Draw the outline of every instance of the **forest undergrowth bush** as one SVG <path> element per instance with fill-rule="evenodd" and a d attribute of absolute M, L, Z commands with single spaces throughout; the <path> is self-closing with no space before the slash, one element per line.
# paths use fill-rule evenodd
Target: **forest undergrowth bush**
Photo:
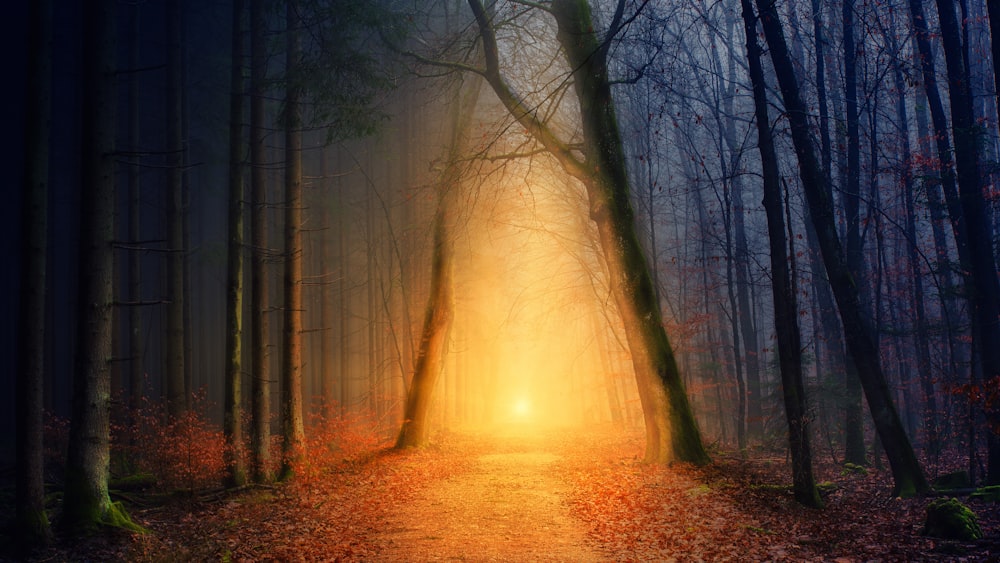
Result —
<path fill-rule="evenodd" d="M 368 418 L 364 413 L 341 416 L 330 414 L 339 410 L 335 407 L 329 408 L 316 407 L 309 417 L 306 427 L 305 449 L 304 455 L 292 457 L 292 467 L 296 484 L 307 487 L 315 485 L 327 475 L 347 468 L 351 469 L 378 448 L 381 438 L 368 422 Z"/>
<path fill-rule="evenodd" d="M 182 415 L 172 418 L 168 416 L 165 403 L 143 400 L 138 408 L 119 410 L 113 418 L 112 431 L 112 472 L 115 477 L 151 474 L 161 489 L 192 492 L 220 487 L 224 481 L 226 456 L 229 446 L 219 425 L 211 421 L 207 413 L 217 406 L 206 401 L 204 391 L 191 396 L 190 406 Z M 350 413 L 342 417 L 324 413 L 340 412 L 335 406 L 328 409 L 316 408 L 308 418 L 304 455 L 293 455 L 291 461 L 295 483 L 305 486 L 313 485 L 329 473 L 342 470 L 346 464 L 354 464 L 377 449 L 381 439 L 371 428 L 365 413 Z M 283 461 L 281 435 L 274 433 L 271 442 L 271 474 L 276 475 Z M 242 450 L 243 456 L 249 456 L 249 436 L 245 435 Z M 250 429 L 250 419 L 245 412 L 243 428 Z"/>
<path fill-rule="evenodd" d="M 177 416 L 168 416 L 166 404 L 143 399 L 136 408 L 124 408 L 114 417 L 111 430 L 112 448 L 112 474 L 119 476 L 149 474 L 154 476 L 159 487 L 167 490 L 191 492 L 220 486 L 223 478 L 225 456 L 227 448 L 222 430 L 208 420 L 207 413 L 213 406 L 206 400 L 204 390 L 192 395 L 188 410 Z"/>

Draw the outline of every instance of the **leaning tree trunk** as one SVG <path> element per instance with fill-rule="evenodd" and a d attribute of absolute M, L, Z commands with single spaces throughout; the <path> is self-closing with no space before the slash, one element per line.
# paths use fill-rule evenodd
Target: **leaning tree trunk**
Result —
<path fill-rule="evenodd" d="M 83 24 L 83 88 L 81 134 L 81 203 L 79 301 L 81 305 L 77 336 L 78 352 L 74 374 L 72 412 L 66 468 L 62 526 L 71 533 L 87 533 L 103 523 L 133 527 L 124 511 L 110 500 L 108 489 L 110 455 L 109 438 L 111 387 L 110 366 L 112 359 L 113 260 L 115 192 L 114 168 L 116 87 L 115 82 L 115 1 L 101 0 L 93 3 L 85 12 Z"/>
<path fill-rule="evenodd" d="M 52 537 L 44 505 L 43 407 L 43 390 L 45 355 L 46 266 L 48 229 L 49 147 L 51 111 L 52 0 L 40 0 L 31 4 L 29 12 L 28 73 L 25 90 L 26 95 L 24 141 L 25 150 L 22 213 L 21 296 L 18 314 L 18 331 L 21 341 L 18 347 L 16 381 L 16 539 L 18 544 L 28 548 L 47 543 Z"/>
<path fill-rule="evenodd" d="M 800 96 L 798 86 L 780 22 L 772 4 L 766 0 L 757 0 L 757 5 L 787 114 L 806 198 L 819 241 L 824 262 L 840 315 L 849 352 L 856 365 L 873 420 L 889 461 L 895 482 L 894 495 L 909 496 L 928 491 L 929 487 L 893 403 L 887 380 L 882 370 L 871 324 L 862 314 L 858 288 L 851 274 L 837 233 L 831 193 L 813 149 L 807 110 Z"/>
<path fill-rule="evenodd" d="M 448 162 L 442 175 L 435 218 L 430 293 L 424 317 L 424 323 L 411 383 L 407 393 L 402 425 L 396 443 L 396 448 L 423 446 L 428 439 L 428 415 L 435 386 L 442 369 L 446 347 L 454 315 L 453 292 L 453 243 L 450 231 L 452 202 L 461 186 L 461 156 L 468 143 L 474 114 L 482 81 L 478 76 L 458 87 L 458 106 L 451 136 Z"/>
<path fill-rule="evenodd" d="M 766 86 L 760 58 L 760 49 L 757 41 L 756 20 L 750 0 L 742 0 L 742 9 L 745 26 L 747 57 L 755 105 L 755 116 L 762 167 L 763 187 L 763 202 L 767 220 L 770 255 L 772 289 L 779 362 L 793 469 L 793 487 L 796 500 L 806 506 L 822 507 L 812 471 L 807 409 L 803 382 L 801 337 L 799 329 L 797 299 L 789 270 L 778 162 L 772 137 L 767 107 Z"/>
<path fill-rule="evenodd" d="M 243 0 L 235 0 L 232 9 L 232 43 L 230 88 L 228 234 L 227 260 L 226 345 L 224 427 L 227 444 L 226 457 L 227 480 L 231 486 L 243 486 L 247 479 L 244 455 L 242 408 L 242 365 L 244 266 L 244 200 L 245 192 L 243 166 L 243 102 L 244 98 L 243 61 Z"/>
<path fill-rule="evenodd" d="M 632 355 L 646 426 L 646 462 L 663 462 L 674 459 L 699 463 L 708 461 L 673 351 L 664 328 L 650 273 L 650 265 L 636 235 L 627 170 L 607 72 L 607 43 L 601 44 L 596 35 L 587 0 L 556 0 L 551 7 L 559 27 L 558 38 L 571 68 L 583 127 L 585 161 L 571 167 L 587 189 L 591 218 L 595 222 L 607 264 L 611 290 L 625 325 L 625 333 Z M 619 4 L 616 20 L 620 21 L 623 4 Z"/>
<path fill-rule="evenodd" d="M 646 426 L 646 462 L 686 461 L 706 464 L 708 458 L 680 376 L 675 357 L 664 329 L 647 259 L 636 234 L 625 160 L 607 73 L 607 54 L 610 43 L 598 41 L 587 0 L 555 0 L 549 8 L 559 26 L 557 36 L 573 74 L 583 133 L 582 158 L 543 121 L 511 87 L 501 72 L 497 40 L 489 17 L 480 0 L 468 0 L 477 22 L 483 42 L 486 66 L 483 74 L 507 111 L 565 170 L 584 185 L 588 196 L 591 218 L 596 224 L 603 254 L 607 264 L 611 290 L 623 320 L 631 353 Z M 609 33 L 613 35 L 621 25 L 624 2 L 619 2 Z"/>
<path fill-rule="evenodd" d="M 302 316 L 303 310 L 302 287 L 303 254 L 302 233 L 302 144 L 300 100 L 301 96 L 300 77 L 296 75 L 300 66 L 301 49 L 299 8 L 297 0 L 287 2 L 287 42 L 286 59 L 287 89 L 285 108 L 285 225 L 284 312 L 281 397 L 282 457 L 281 479 L 290 478 L 295 462 L 304 455 L 304 430 L 302 400 Z"/>
<path fill-rule="evenodd" d="M 551 8 L 558 24 L 558 38 L 573 74 L 583 130 L 585 161 L 570 168 L 586 187 L 592 219 L 596 224 L 608 268 L 610 287 L 623 319 L 628 343 L 632 354 L 646 425 L 646 462 L 665 462 L 674 459 L 702 464 L 708 460 L 662 320 L 650 274 L 650 266 L 636 234 L 625 160 L 607 74 L 607 44 L 598 41 L 587 0 L 556 0 Z M 622 4 L 615 18 L 620 21 Z"/>

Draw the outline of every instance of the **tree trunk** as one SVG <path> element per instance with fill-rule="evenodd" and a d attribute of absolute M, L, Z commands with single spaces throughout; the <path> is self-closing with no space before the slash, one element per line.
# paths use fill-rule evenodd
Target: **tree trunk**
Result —
<path fill-rule="evenodd" d="M 845 97 L 846 147 L 846 181 L 842 196 L 846 225 L 846 254 L 847 266 L 858 288 L 864 287 L 864 270 L 863 243 L 860 226 L 860 143 L 858 115 L 856 58 L 857 52 L 854 36 L 854 0 L 844 0 L 842 7 Z M 863 393 L 857 377 L 846 377 L 844 413 L 845 443 L 845 462 L 867 466 L 864 431 Z"/>
<path fill-rule="evenodd" d="M 244 455 L 242 408 L 242 367 L 244 258 L 243 253 L 245 224 L 244 219 L 243 118 L 244 82 L 243 77 L 243 20 L 244 0 L 234 0 L 232 16 L 232 41 L 230 91 L 228 229 L 228 257 L 226 319 L 226 356 L 225 379 L 224 431 L 228 445 L 226 463 L 227 479 L 230 486 L 243 486 L 247 479 Z"/>
<path fill-rule="evenodd" d="M 284 317 L 282 361 L 282 479 L 290 478 L 295 461 L 304 457 L 304 430 L 302 400 L 302 318 L 303 310 L 302 287 L 303 251 L 302 240 L 302 144 L 300 99 L 301 95 L 300 78 L 297 73 L 301 56 L 300 22 L 298 0 L 290 0 L 287 4 L 287 41 L 286 62 L 287 88 L 285 108 L 285 222 Z"/>
<path fill-rule="evenodd" d="M 338 289 L 339 301 L 339 321 L 340 329 L 339 338 L 341 355 L 340 360 L 339 415 L 342 420 L 346 418 L 350 394 L 350 359 L 349 355 L 350 337 L 350 307 L 348 278 L 349 260 L 347 239 L 349 232 L 347 225 L 346 200 L 341 189 L 341 195 L 338 200 L 340 207 L 338 235 L 339 253 L 338 261 L 340 266 Z"/>
<path fill-rule="evenodd" d="M 250 125 L 252 262 L 251 267 L 251 299 L 252 323 L 251 345 L 252 355 L 252 376 L 251 403 L 252 417 L 251 440 L 252 475 L 255 482 L 267 482 L 272 481 L 270 445 L 270 368 L 269 313 L 267 252 L 268 244 L 267 227 L 266 142 L 264 103 L 267 57 L 263 0 L 251 0 L 251 92 Z"/>
<path fill-rule="evenodd" d="M 967 68 L 960 36 L 960 27 L 951 0 L 937 0 L 942 39 L 949 83 L 949 92 L 961 210 L 965 220 L 969 258 L 968 266 L 971 273 L 973 314 L 977 321 L 979 346 L 984 376 L 987 382 L 994 380 L 1000 382 L 1000 288 L 992 245 L 992 230 L 979 176 L 979 158 L 978 127 L 975 122 Z M 1000 484 L 1000 439 L 992 429 L 987 428 L 989 447 L 987 477 L 987 484 Z M 999 407 L 986 405 L 987 417 L 992 423 L 1000 419 Z"/>
<path fill-rule="evenodd" d="M 798 321 L 798 306 L 788 262 L 779 169 L 771 132 L 767 106 L 766 88 L 757 39 L 757 23 L 750 0 L 742 0 L 742 10 L 745 27 L 747 57 L 754 98 L 759 150 L 761 156 L 763 185 L 763 202 L 767 220 L 776 333 L 783 395 L 789 432 L 789 440 L 793 469 L 793 487 L 796 500 L 805 506 L 820 507 L 822 503 L 813 477 L 805 393 L 802 370 L 802 351 Z"/>
<path fill-rule="evenodd" d="M 83 24 L 83 87 L 81 137 L 81 200 L 79 302 L 81 306 L 77 330 L 78 352 L 73 384 L 73 403 L 66 468 L 62 526 L 72 534 L 92 532 L 101 523 L 135 528 L 119 505 L 111 503 L 108 491 L 109 465 L 109 432 L 111 340 L 113 297 L 113 258 L 115 191 L 114 165 L 116 89 L 115 80 L 115 1 L 101 0 L 93 3 L 85 12 Z"/>
<path fill-rule="evenodd" d="M 128 189 L 128 240 L 130 244 L 138 244 L 141 239 L 140 223 L 141 219 L 140 162 L 138 154 L 140 141 L 139 84 L 138 73 L 134 72 L 139 66 L 139 19 L 140 5 L 136 4 L 130 7 L 129 54 L 129 69 L 133 71 L 129 78 L 128 103 L 128 149 L 133 153 L 129 158 L 127 181 Z M 145 349 L 142 325 L 142 307 L 138 306 L 142 299 L 141 260 L 141 253 L 134 249 L 128 252 L 127 266 L 128 274 L 128 299 L 131 303 L 129 310 L 129 406 L 133 412 L 139 408 L 145 385 L 144 355 Z"/>
<path fill-rule="evenodd" d="M 595 223 L 607 266 L 612 294 L 622 316 L 631 353 L 646 424 L 646 462 L 663 462 L 674 460 L 704 463 L 708 460 L 677 366 L 675 357 L 664 330 L 647 259 L 636 234 L 625 160 L 607 75 L 607 52 L 610 44 L 598 41 L 587 0 L 557 0 L 549 7 L 558 25 L 557 37 L 573 72 L 574 87 L 579 106 L 583 135 L 582 158 L 553 131 L 514 91 L 501 72 L 497 40 L 489 17 L 480 0 L 468 0 L 477 22 L 483 43 L 486 66 L 482 73 L 509 114 L 572 176 L 581 182 L 587 190 L 591 218 Z M 621 23 L 624 2 L 619 2 L 610 33 L 614 34 Z"/>
<path fill-rule="evenodd" d="M 444 363 L 444 358 L 454 315 L 453 290 L 453 262 L 454 250 L 450 230 L 453 201 L 461 187 L 462 164 L 460 160 L 469 142 L 472 121 L 479 97 L 482 81 L 478 76 L 458 86 L 456 116 L 452 127 L 448 162 L 442 174 L 437 210 L 435 214 L 430 293 L 425 311 L 422 334 L 419 342 L 413 377 L 407 394 L 401 429 L 396 441 L 396 448 L 414 447 L 426 444 L 428 437 L 429 408 L 432 403 L 433 392 Z"/>
<path fill-rule="evenodd" d="M 166 344 L 167 364 L 167 396 L 169 413 L 173 418 L 184 412 L 187 407 L 185 364 L 184 283 L 184 227 L 182 108 L 182 57 L 181 34 L 182 0 L 168 0 L 166 6 L 167 67 L 166 102 L 166 137 L 168 153 L 167 184 L 167 293 L 169 302 L 167 306 L 167 340 Z"/>
<path fill-rule="evenodd" d="M 851 274 L 837 234 L 831 193 L 813 150 L 806 108 L 800 97 L 798 86 L 780 22 L 772 6 L 764 0 L 757 0 L 757 5 L 787 113 L 806 197 L 819 240 L 824 261 L 839 311 L 849 352 L 856 366 L 875 425 L 889 460 L 895 482 L 894 495 L 909 496 L 928 491 L 929 487 L 901 423 L 880 365 L 872 328 L 861 312 L 859 291 Z"/>
<path fill-rule="evenodd" d="M 994 81 L 995 94 L 998 112 L 1000 114 L 1000 0 L 986 0 L 991 36 L 991 45 Z"/>
<path fill-rule="evenodd" d="M 975 310 L 973 283 L 971 279 L 971 255 L 968 243 L 969 237 L 958 194 L 947 120 L 942 100 L 937 85 L 937 75 L 930 40 L 930 34 L 924 14 L 922 2 L 918 0 L 909 0 L 910 19 L 915 31 L 915 37 L 920 56 L 922 76 L 935 139 L 940 187 L 950 219 L 962 274 L 962 285 L 971 310 Z M 927 189 L 930 209 L 934 224 L 938 224 L 937 218 L 941 215 L 937 190 L 932 186 Z M 974 449 L 976 428 L 971 416 L 968 421 L 968 444 L 970 451 Z M 969 476 L 974 478 L 977 469 L 973 455 L 969 455 Z M 947 253 L 939 243 L 938 256 L 943 262 L 947 262 Z M 953 308 L 945 304 L 946 319 L 951 320 Z M 973 334 L 978 335 L 978 321 L 973 313 Z M 976 355 L 970 348 L 970 356 L 975 364 Z M 935 230 L 935 240 L 944 238 Z M 975 374 L 976 368 L 974 364 L 969 373 Z M 954 339 L 949 342 L 953 345 Z"/>
<path fill-rule="evenodd" d="M 28 26 L 28 75 L 25 85 L 24 174 L 22 212 L 21 296 L 18 316 L 20 343 L 18 347 L 16 383 L 16 541 L 21 547 L 29 548 L 51 541 L 51 533 L 44 505 L 43 392 L 45 371 L 47 244 L 48 235 L 49 141 L 51 128 L 52 64 L 52 0 L 40 0 L 30 4 Z"/>
<path fill-rule="evenodd" d="M 625 161 L 607 74 L 607 45 L 598 41 L 587 0 L 556 0 L 550 8 L 558 24 L 557 37 L 563 48 L 573 76 L 583 130 L 585 162 L 581 162 L 560 150 L 556 157 L 586 186 L 591 216 L 596 224 L 609 272 L 609 282 L 625 326 L 626 337 L 633 357 L 646 423 L 646 462 L 663 462 L 675 460 L 703 463 L 708 461 L 672 350 L 664 329 L 650 274 L 650 267 L 636 235 Z M 531 115 L 511 106 L 511 99 L 501 99 L 522 123 Z M 496 61 L 495 43 L 487 42 L 487 61 Z M 504 89 L 494 75 L 488 77 L 499 95 Z M 483 30 L 483 14 L 479 9 L 477 17 Z M 528 129 L 538 136 L 537 125 Z"/>
<path fill-rule="evenodd" d="M 913 344 L 917 354 L 917 366 L 924 402 L 924 442 L 932 464 L 936 465 L 937 454 L 940 450 L 937 432 L 937 411 L 935 387 L 932 369 L 930 348 L 931 344 L 926 316 L 924 282 L 920 266 L 921 257 L 918 242 L 916 207 L 914 189 L 914 180 L 911 168 L 913 164 L 909 133 L 909 121 L 906 103 L 904 74 L 900 63 L 896 62 L 893 67 L 894 82 L 897 94 L 896 110 L 900 125 L 901 159 L 904 167 L 901 171 L 904 192 L 905 230 L 908 245 L 907 252 L 908 266 L 913 285 L 911 307 L 915 314 L 915 328 Z M 890 46 L 894 47 L 895 40 L 891 40 Z"/>

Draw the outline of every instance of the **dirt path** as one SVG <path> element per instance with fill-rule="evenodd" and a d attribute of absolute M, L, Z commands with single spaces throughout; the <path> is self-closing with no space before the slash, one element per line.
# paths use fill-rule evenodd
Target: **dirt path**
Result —
<path fill-rule="evenodd" d="M 379 543 L 386 546 L 379 558 L 392 561 L 599 561 L 603 558 L 588 545 L 583 525 L 571 515 L 567 497 L 568 485 L 560 479 L 554 468 L 562 459 L 561 453 L 543 450 L 545 440 L 525 433 L 510 433 L 491 438 L 487 449 L 472 462 L 467 469 L 419 492 L 414 499 L 399 506 L 399 510 L 384 523 L 384 534 Z"/>

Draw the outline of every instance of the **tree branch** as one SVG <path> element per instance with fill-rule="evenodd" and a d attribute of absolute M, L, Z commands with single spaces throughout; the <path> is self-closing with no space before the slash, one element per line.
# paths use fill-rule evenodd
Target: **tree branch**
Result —
<path fill-rule="evenodd" d="M 535 139 L 556 158 L 568 173 L 582 180 L 590 178 L 586 171 L 586 163 L 579 160 L 573 155 L 569 146 L 562 142 L 544 122 L 536 116 L 535 111 L 527 106 L 505 81 L 500 71 L 498 47 L 494 30 L 480 0 L 468 0 L 480 30 L 486 66 L 484 77 L 507 110 L 529 133 Z"/>

